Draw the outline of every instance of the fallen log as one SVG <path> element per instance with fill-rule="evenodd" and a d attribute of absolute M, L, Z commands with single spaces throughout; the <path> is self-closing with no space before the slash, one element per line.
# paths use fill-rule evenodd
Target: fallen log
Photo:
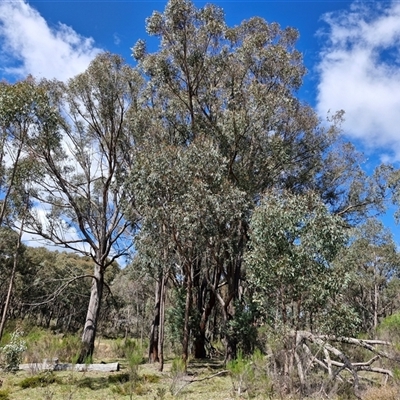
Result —
<path fill-rule="evenodd" d="M 87 372 L 91 371 L 106 372 L 114 372 L 119 371 L 120 367 L 118 362 L 113 363 L 89 364 L 73 364 L 69 363 L 49 362 L 46 360 L 40 363 L 37 362 L 25 364 L 20 364 L 18 369 L 23 370 L 36 372 L 45 371 L 66 371 L 70 370 L 72 371 Z"/>

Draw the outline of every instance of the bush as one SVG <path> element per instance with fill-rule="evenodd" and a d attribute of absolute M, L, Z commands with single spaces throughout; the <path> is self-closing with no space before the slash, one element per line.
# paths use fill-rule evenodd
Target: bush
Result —
<path fill-rule="evenodd" d="M 242 352 L 239 351 L 236 359 L 228 362 L 226 367 L 230 373 L 234 395 L 241 395 L 246 392 L 249 397 L 255 397 L 258 395 L 271 397 L 273 393 L 273 383 L 270 377 L 267 361 L 265 357 L 260 350 L 256 350 L 251 357 L 244 357 Z"/>
<path fill-rule="evenodd" d="M 17 371 L 22 360 L 22 356 L 23 352 L 27 349 L 25 341 L 21 337 L 23 332 L 17 331 L 13 332 L 10 339 L 10 342 L 4 346 L 0 348 L 1 353 L 3 358 L 2 363 L 3 369 L 6 371 Z"/>

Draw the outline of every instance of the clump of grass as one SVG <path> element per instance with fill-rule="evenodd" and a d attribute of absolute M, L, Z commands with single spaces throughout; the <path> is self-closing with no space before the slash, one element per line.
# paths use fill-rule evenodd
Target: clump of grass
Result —
<path fill-rule="evenodd" d="M 62 383 L 62 380 L 51 372 L 46 372 L 33 376 L 27 377 L 20 381 L 18 385 L 23 389 L 26 389 L 40 387 L 44 387 L 55 383 L 59 384 Z"/>
<path fill-rule="evenodd" d="M 141 377 L 142 380 L 147 383 L 158 383 L 160 380 L 160 376 L 153 374 L 143 374 Z"/>
<path fill-rule="evenodd" d="M 157 388 L 156 395 L 154 398 L 154 400 L 164 400 L 165 397 L 167 393 L 167 391 L 165 387 L 161 387 L 163 388 Z"/>
<path fill-rule="evenodd" d="M 115 355 L 119 358 L 129 358 L 129 357 L 137 348 L 141 348 L 141 347 L 137 341 L 133 339 L 125 338 L 127 339 L 116 339 L 116 340 L 112 342 L 112 348 Z"/>
<path fill-rule="evenodd" d="M 80 338 L 77 336 L 68 334 L 62 335 L 56 335 L 50 331 L 37 328 L 33 328 L 29 333 L 28 331 L 26 338 L 27 350 L 25 354 L 27 361 L 31 363 L 40 362 L 44 359 L 51 359 L 56 358 L 65 362 L 74 362 L 77 357 L 77 351 L 80 347 Z"/>
<path fill-rule="evenodd" d="M 8 400 L 10 399 L 9 395 L 10 397 L 10 390 L 8 389 L 2 389 L 4 390 L 0 390 L 0 400 Z"/>
<path fill-rule="evenodd" d="M 114 384 L 125 383 L 129 381 L 130 377 L 129 373 L 120 373 L 122 374 L 117 374 L 108 376 L 108 383 L 110 384 Z"/>
<path fill-rule="evenodd" d="M 123 396 L 130 396 L 131 399 L 133 394 L 140 396 L 146 395 L 149 391 L 149 388 L 142 384 L 138 383 L 135 384 L 137 385 L 132 386 L 131 382 L 127 382 L 122 384 L 117 385 L 112 388 L 112 392 L 118 395 Z"/>
<path fill-rule="evenodd" d="M 187 383 L 183 381 L 183 378 L 186 374 L 186 365 L 184 361 L 181 357 L 176 357 L 178 358 L 173 359 L 170 373 L 172 381 L 170 387 L 170 391 L 173 396 L 176 396 L 187 384 Z"/>
<path fill-rule="evenodd" d="M 394 387 L 390 386 L 384 386 L 380 387 L 372 387 L 368 389 L 364 394 L 363 392 L 363 399 L 366 400 L 395 400 L 399 399 L 400 393 L 400 392 L 399 388 Z"/>

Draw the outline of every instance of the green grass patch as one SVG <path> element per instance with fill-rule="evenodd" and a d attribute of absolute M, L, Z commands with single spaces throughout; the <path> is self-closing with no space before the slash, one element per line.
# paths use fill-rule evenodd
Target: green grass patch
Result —
<path fill-rule="evenodd" d="M 108 376 L 108 383 L 111 384 L 117 384 L 124 383 L 128 382 L 130 378 L 129 373 L 119 373 L 121 374 L 117 374 Z"/>
<path fill-rule="evenodd" d="M 20 381 L 18 385 L 23 389 L 26 389 L 40 387 L 44 387 L 55 383 L 60 384 L 62 383 L 62 379 L 51 372 L 47 372 L 45 373 L 40 374 L 33 376 L 27 377 Z"/>
<path fill-rule="evenodd" d="M 8 389 L 2 389 L 4 390 L 0 390 L 0 400 L 8 400 L 10 399 L 9 395 L 10 397 L 10 390 Z"/>

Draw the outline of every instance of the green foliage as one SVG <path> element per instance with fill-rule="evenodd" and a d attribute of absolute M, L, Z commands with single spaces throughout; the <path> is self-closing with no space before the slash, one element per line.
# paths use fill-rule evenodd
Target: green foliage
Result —
<path fill-rule="evenodd" d="M 127 361 L 127 366 L 129 377 L 129 381 L 120 385 L 115 387 L 116 392 L 122 394 L 130 394 L 131 398 L 132 398 L 133 393 L 140 394 L 140 393 L 144 394 L 146 391 L 141 383 L 142 380 L 139 374 L 139 366 L 144 362 L 143 353 L 143 349 L 136 341 L 127 339 L 124 345 L 124 349 L 125 357 Z"/>
<path fill-rule="evenodd" d="M 232 379 L 233 390 L 240 396 L 243 392 L 247 390 L 248 382 L 254 378 L 254 372 L 252 368 L 250 360 L 244 357 L 240 350 L 237 355 L 236 359 L 232 360 L 227 363 L 226 368 L 230 371 Z"/>
<path fill-rule="evenodd" d="M 236 359 L 228 362 L 226 366 L 230 373 L 234 393 L 240 396 L 246 393 L 249 398 L 259 395 L 268 396 L 268 399 L 273 393 L 273 383 L 269 373 L 267 360 L 260 350 L 256 350 L 250 357 L 244 357 L 241 351 L 238 352 Z"/>
<path fill-rule="evenodd" d="M 400 312 L 397 312 L 389 316 L 384 319 L 383 319 L 378 328 L 378 332 L 382 335 L 387 336 L 385 337 L 390 338 L 391 341 L 397 342 L 395 343 L 400 343 Z"/>
<path fill-rule="evenodd" d="M 166 335 L 172 347 L 173 351 L 178 352 L 180 348 L 183 338 L 184 314 L 185 310 L 185 302 L 186 292 L 184 287 L 180 286 L 173 289 L 172 296 L 172 302 L 173 306 L 168 308 L 166 311 Z"/>
<path fill-rule="evenodd" d="M 370 334 L 376 330 L 380 322 L 387 314 L 387 310 L 397 310 L 400 305 L 398 297 L 399 281 L 398 277 L 400 262 L 399 254 L 391 233 L 377 219 L 370 219 L 365 223 L 353 230 L 351 243 L 340 255 L 335 262 L 338 267 L 346 271 L 349 278 L 346 287 L 342 290 L 344 302 L 354 309 L 359 325 L 359 329 Z"/>
<path fill-rule="evenodd" d="M 185 381 L 184 383 L 182 378 L 186 375 L 186 364 L 182 357 L 175 357 L 172 362 L 170 373 L 171 383 L 169 389 L 173 397 L 175 396 L 185 387 L 186 383 Z"/>
<path fill-rule="evenodd" d="M 295 195 L 288 192 L 271 192 L 266 193 L 253 215 L 251 221 L 251 240 L 249 249 L 245 256 L 248 278 L 253 291 L 254 300 L 259 311 L 269 323 L 290 323 L 292 327 L 305 325 L 308 312 L 314 312 L 313 319 L 318 318 L 318 311 L 322 314 L 321 318 L 326 319 L 330 314 L 323 309 L 329 303 L 328 299 L 336 295 L 343 283 L 343 277 L 336 273 L 332 265 L 332 261 L 346 242 L 346 235 L 341 218 L 331 214 L 316 193 L 309 192 L 302 195 Z"/>
<path fill-rule="evenodd" d="M 336 301 L 333 301 L 331 305 L 327 307 L 326 312 L 329 317 L 323 315 L 317 316 L 318 329 L 322 332 L 339 336 L 355 337 L 357 334 L 360 330 L 361 321 L 359 316 L 355 309 L 350 305 L 343 302 L 343 298 L 339 297 Z"/>
<path fill-rule="evenodd" d="M 180 357 L 177 357 L 172 360 L 171 371 L 171 375 L 174 376 L 185 373 L 186 367 L 184 360 Z"/>
<path fill-rule="evenodd" d="M 252 354 L 257 343 L 257 329 L 254 323 L 256 310 L 254 304 L 247 305 L 242 303 L 236 302 L 235 305 L 235 313 L 232 319 L 228 321 L 227 325 L 223 331 L 224 334 L 232 338 L 238 345 L 244 355 Z"/>
<path fill-rule="evenodd" d="M 23 333 L 17 330 L 12 333 L 10 339 L 9 343 L 1 347 L 0 350 L 2 357 L 2 366 L 5 371 L 15 372 L 19 369 L 19 365 L 22 360 L 22 355 L 27 349 L 25 340 L 21 338 Z"/>

